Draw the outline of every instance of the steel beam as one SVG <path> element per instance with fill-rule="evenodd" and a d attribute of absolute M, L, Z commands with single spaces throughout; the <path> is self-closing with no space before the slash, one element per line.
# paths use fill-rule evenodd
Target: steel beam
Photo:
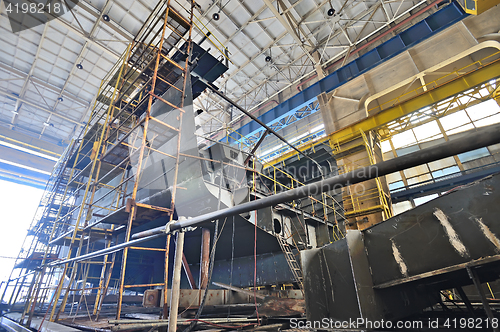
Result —
<path fill-rule="evenodd" d="M 221 98 L 228 102 L 257 123 L 264 128 L 267 132 L 271 133 L 284 143 L 300 154 L 302 154 L 306 158 L 318 166 L 319 171 L 322 172 L 321 166 L 313 159 L 306 154 L 290 143 L 283 137 L 279 134 L 248 111 L 244 109 L 231 99 L 227 96 L 221 92 L 212 84 L 200 76 L 193 72 L 192 71 L 191 75 L 197 78 L 212 90 L 216 94 Z"/>
<path fill-rule="evenodd" d="M 328 137 L 335 142 L 340 142 L 348 140 L 353 137 L 358 135 L 360 131 L 367 132 L 378 128 L 384 125 L 425 107 L 455 95 L 458 93 L 488 81 L 497 76 L 500 71 L 500 60 L 495 61 L 476 70 L 466 75 L 458 77 L 450 82 L 439 87 L 422 93 L 413 98 L 381 112 L 335 132 Z"/>
<path fill-rule="evenodd" d="M 0 95 L 3 95 L 7 97 L 31 106 L 46 112 L 52 115 L 63 119 L 81 127 L 83 127 L 83 124 L 68 117 L 53 111 L 36 103 L 27 100 L 8 93 L 1 90 L 0 91 Z"/>
<path fill-rule="evenodd" d="M 316 61 L 312 56 L 309 51 L 310 50 L 307 50 L 299 36 L 297 34 L 295 30 L 287 23 L 285 19 L 278 11 L 270 0 L 264 0 L 264 2 L 282 25 L 297 43 L 304 53 L 311 61 L 314 65 L 320 65 L 319 61 Z"/>
<path fill-rule="evenodd" d="M 487 146 L 500 143 L 500 124 L 480 128 L 474 132 L 461 138 L 446 142 L 439 145 L 369 166 L 360 168 L 348 173 L 342 174 L 323 180 L 319 181 L 278 194 L 257 200 L 245 203 L 189 219 L 173 222 L 161 227 L 149 230 L 143 233 L 150 235 L 178 230 L 183 228 L 197 226 L 203 223 L 263 208 L 322 193 L 326 191 L 330 191 L 385 175 L 414 167 L 423 164 Z M 138 233 L 133 235 L 132 239 L 140 239 L 144 234 Z"/>
<path fill-rule="evenodd" d="M 275 114 L 279 116 L 310 102 L 323 92 L 330 92 L 363 73 L 374 68 L 383 62 L 393 57 L 429 37 L 448 26 L 466 17 L 466 15 L 460 7 L 453 2 L 451 5 L 446 7 L 404 31 L 355 60 L 340 68 L 333 72 L 329 75 L 313 84 L 299 93 L 284 101 L 279 105 L 258 118 L 263 119 L 267 113 L 271 114 Z M 263 130 L 254 122 L 249 122 L 235 131 L 244 136 L 252 136 L 257 132 Z M 434 24 L 428 24 L 431 20 Z M 436 26 L 434 22 L 440 22 Z M 435 19 L 438 14 L 439 19 Z"/>
<path fill-rule="evenodd" d="M 171 222 L 163 226 L 134 234 L 131 241 L 91 253 L 61 261 L 51 263 L 50 266 L 60 265 L 75 261 L 82 261 L 101 256 L 147 241 L 163 236 L 167 233 L 188 227 L 197 226 L 214 220 L 241 214 L 250 211 L 257 210 L 328 191 L 339 189 L 345 186 L 354 184 L 420 165 L 494 144 L 500 143 L 500 123 L 478 129 L 469 135 L 400 157 L 369 166 L 360 168 L 350 172 L 319 181 L 278 194 L 213 212 L 193 218 Z"/>
<path fill-rule="evenodd" d="M 126 30 L 121 26 L 117 23 L 115 21 L 111 20 L 107 22 L 102 19 L 102 23 L 107 26 L 114 31 L 121 35 L 125 40 L 124 42 L 129 42 L 133 40 L 134 36 L 133 34 Z M 94 7 L 86 1 L 78 1 L 76 6 L 80 7 L 96 18 L 97 20 L 101 20 L 102 15 L 107 11 L 104 9 L 100 11 Z"/>

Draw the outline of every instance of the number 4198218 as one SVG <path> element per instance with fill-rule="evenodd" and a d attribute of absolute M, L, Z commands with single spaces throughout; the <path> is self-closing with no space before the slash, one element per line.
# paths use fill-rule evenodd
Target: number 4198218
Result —
<path fill-rule="evenodd" d="M 12 13 L 17 14 L 42 14 L 46 13 L 55 14 L 59 14 L 63 12 L 63 9 L 61 3 L 54 3 L 48 2 L 46 5 L 42 3 L 27 3 L 25 2 L 21 4 L 17 3 L 14 4 L 10 3 L 7 4 L 6 9 L 7 15 Z"/>

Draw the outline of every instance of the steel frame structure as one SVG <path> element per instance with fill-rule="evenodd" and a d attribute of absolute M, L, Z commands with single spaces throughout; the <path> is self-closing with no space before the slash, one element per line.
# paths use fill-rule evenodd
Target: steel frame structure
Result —
<path fill-rule="evenodd" d="M 107 248 L 117 239 L 113 222 L 107 227 L 98 227 L 99 223 L 106 223 L 114 211 L 125 210 L 126 218 L 118 222 L 125 233 L 124 242 L 129 241 L 132 224 L 139 222 L 142 214 L 173 216 L 176 186 L 174 185 L 170 209 L 135 202 L 143 169 L 143 159 L 152 152 L 147 138 L 148 128 L 153 120 L 157 131 L 177 131 L 180 142 L 180 130 L 151 116 L 151 108 L 154 103 L 167 103 L 178 113 L 180 126 L 184 104 L 184 97 L 188 76 L 187 71 L 189 63 L 187 58 L 181 66 L 167 56 L 169 50 L 181 41 L 186 43 L 185 53 L 190 54 L 192 26 L 192 8 L 190 9 L 191 17 L 186 19 L 172 9 L 169 1 L 157 6 L 149 19 L 151 27 L 139 35 L 103 81 L 88 123 L 79 140 L 67 152 L 56 166 L 46 189 L 46 199 L 41 203 L 45 210 L 42 218 L 37 219 L 32 228 L 33 242 L 18 259 L 27 266 L 18 270 L 21 276 L 11 277 L 4 291 L 11 290 L 10 305 L 16 303 L 23 288 L 24 309 L 21 321 L 29 324 L 36 307 L 49 304 L 47 320 L 58 320 L 65 309 L 70 295 L 80 294 L 76 314 L 85 293 L 94 289 L 86 289 L 90 266 L 97 264 L 103 265 L 93 312 L 98 317 L 105 297 L 110 286 L 111 272 L 115 263 L 115 254 L 107 256 L 101 261 L 66 264 L 56 267 L 46 267 L 47 263 L 56 255 L 78 256 L 92 251 L 96 240 L 104 238 Z M 120 277 L 113 288 L 117 288 L 118 296 L 117 318 L 120 317 L 123 293 L 131 285 L 125 285 L 125 271 L 127 263 L 128 247 L 122 256 Z M 108 159 L 123 146 L 138 157 L 137 171 L 132 177 L 129 173 L 131 158 L 124 157 L 118 162 Z M 164 89 L 161 84 L 177 89 L 182 96 L 178 105 L 174 105 L 157 95 Z M 25 254 L 39 253 L 42 257 L 34 272 L 22 274 L 34 267 L 29 265 L 34 258 Z M 113 188 L 106 182 L 114 176 L 120 177 L 121 183 Z M 166 70 L 166 63 L 180 71 L 175 78 L 167 77 L 173 70 Z M 103 196 L 113 197 L 109 207 L 102 206 Z M 148 76 L 147 84 L 141 84 L 136 78 L 142 75 Z M 104 188 L 111 189 L 99 198 L 96 194 Z M 75 280 L 84 280 L 80 287 L 74 285 Z M 97 215 L 101 219 L 97 222 L 89 223 Z M 163 286 L 167 284 L 168 271 L 166 271 Z M 168 260 L 168 242 L 165 258 Z M 135 101 L 129 96 L 136 93 Z M 145 250 L 150 248 L 135 248 Z"/>
<path fill-rule="evenodd" d="M 107 293 L 116 292 L 118 299 L 116 318 L 120 319 L 124 295 L 128 289 L 156 287 L 167 289 L 168 277 L 170 234 L 166 239 L 165 248 L 130 246 L 132 228 L 159 217 L 173 218 L 177 185 L 175 180 L 170 188 L 172 196 L 167 208 L 140 201 L 137 196 L 143 185 L 138 183 L 143 179 L 148 157 L 153 154 L 162 155 L 175 160 L 175 178 L 178 172 L 179 158 L 201 158 L 182 154 L 179 148 L 183 115 L 190 74 L 188 70 L 193 22 L 192 7 L 188 20 L 173 9 L 168 1 L 159 3 L 141 32 L 102 83 L 88 122 L 80 137 L 64 155 L 52 175 L 46 194 L 51 200 L 44 201 L 45 218 L 35 218 L 31 231 L 36 244 L 25 248 L 19 259 L 25 268 L 15 270 L 20 276 L 11 276 L 3 294 L 12 293 L 9 303 L 12 307 L 20 302 L 24 304 L 21 322 L 29 324 L 34 314 L 46 309 L 46 320 L 56 321 L 65 317 L 76 317 L 81 306 L 87 304 L 86 294 L 96 293 L 91 316 L 98 320 Z M 164 252 L 165 267 L 163 281 L 137 284 L 127 282 L 127 268 L 130 250 Z M 339 203 L 324 193 L 321 197 L 309 197 L 311 212 L 301 212 L 292 205 L 280 207 L 305 215 L 316 222 L 338 228 L 337 221 L 329 221 L 331 214 L 337 220 Z M 267 176 L 275 191 L 288 189 L 287 185 L 276 180 L 278 174 L 290 179 L 292 188 L 303 185 L 284 171 L 276 169 L 273 177 Z M 177 114 L 173 123 L 168 123 L 151 113 L 158 103 L 167 105 Z M 175 154 L 167 154 L 156 149 L 170 132 L 176 134 L 177 148 Z M 120 264 L 114 251 L 95 259 L 85 257 L 97 251 L 110 249 L 120 242 L 124 247 Z M 180 96 L 178 105 L 164 98 L 165 91 L 173 91 Z M 97 281 L 90 271 L 96 267 L 101 270 Z M 293 272 L 297 273 L 298 263 L 288 260 Z M 112 278 L 112 271 L 120 267 L 119 279 Z M 254 196 L 273 194 L 254 189 Z M 266 176 L 257 172 L 254 162 L 253 176 Z M 295 236 L 293 230 L 287 230 L 287 238 Z M 62 262 L 53 261 L 56 256 L 61 258 Z M 165 295 L 163 305 L 166 310 L 167 299 Z M 291 247 L 283 244 L 289 253 Z M 38 262 L 33 262 L 37 257 L 42 257 Z M 211 162 L 221 161 L 205 159 Z"/>

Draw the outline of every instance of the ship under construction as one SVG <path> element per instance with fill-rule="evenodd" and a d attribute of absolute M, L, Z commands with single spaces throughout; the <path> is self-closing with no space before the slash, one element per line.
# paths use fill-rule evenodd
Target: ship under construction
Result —
<path fill-rule="evenodd" d="M 123 54 L 102 81 L 84 129 L 69 144 L 54 167 L 14 269 L 2 289 L 2 327 L 10 331 L 121 331 L 261 330 L 294 329 L 293 321 L 314 329 L 345 329 L 343 322 L 357 320 L 356 331 L 372 330 L 372 322 L 390 321 L 385 330 L 395 330 L 396 322 L 425 322 L 417 329 L 445 328 L 449 320 L 473 322 L 493 331 L 499 331 L 498 278 L 500 271 L 500 174 L 500 124 L 468 115 L 475 129 L 455 131 L 446 127 L 446 117 L 492 102 L 497 109 L 500 95 L 500 43 L 497 36 L 480 39 L 469 48 L 422 71 L 433 75 L 414 77 L 381 93 L 364 97 L 356 106 L 368 108 L 363 117 L 349 123 L 339 116 L 317 130 L 292 137 L 282 136 L 282 128 L 319 110 L 324 113 L 336 102 L 353 103 L 341 94 L 353 90 L 356 79 L 427 39 L 437 38 L 463 19 L 472 26 L 482 18 L 468 13 L 458 2 L 447 3 L 425 18 L 349 62 L 344 61 L 315 83 L 298 89 L 299 93 L 264 115 L 249 112 L 217 85 L 232 65 L 230 52 L 195 15 L 196 2 L 186 2 L 182 7 L 160 0 Z M 245 120 L 212 135 L 198 136 L 199 116 L 205 112 L 196 106 L 196 99 L 209 94 L 241 113 Z M 395 136 L 414 130 L 417 148 L 401 146 Z M 439 134 L 420 138 L 417 129 L 436 122 Z M 295 104 L 298 111 L 287 118 L 276 116 L 282 104 Z M 431 168 L 432 178 L 424 176 L 423 166 Z M 500 12 L 498 6 L 489 5 L 492 16 Z M 193 36 L 195 30 L 204 37 L 196 43 Z M 328 318 L 329 326 L 311 324 Z M 274 144 L 264 152 L 265 141 Z M 447 170 L 454 166 L 459 172 L 451 174 Z M 403 201 L 412 204 L 402 212 Z M 216 51 L 202 45 L 206 40 Z M 432 197 L 416 205 L 421 197 Z M 469 96 L 470 100 L 463 106 L 462 99 Z"/>

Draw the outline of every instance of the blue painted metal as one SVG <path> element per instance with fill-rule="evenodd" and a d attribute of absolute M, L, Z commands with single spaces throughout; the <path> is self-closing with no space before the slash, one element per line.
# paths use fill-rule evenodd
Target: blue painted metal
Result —
<path fill-rule="evenodd" d="M 317 112 L 320 111 L 319 104 L 315 98 L 312 102 L 299 110 L 294 112 L 289 112 L 281 117 L 277 120 L 272 122 L 269 126 L 273 131 L 278 131 L 296 122 L 297 121 Z M 238 145 L 240 149 L 253 146 L 260 138 L 264 131 L 256 131 L 254 135 L 241 136 L 233 131 L 229 136 L 229 144 L 234 144 Z"/>
<path fill-rule="evenodd" d="M 263 161 L 271 160 L 284 154 L 292 150 L 289 146 L 284 146 L 274 151 L 267 153 L 264 155 L 259 156 Z M 326 134 L 324 129 L 321 130 L 316 132 L 301 139 L 291 143 L 293 146 L 297 147 L 301 145 L 312 141 L 318 138 L 322 137 Z"/>
<path fill-rule="evenodd" d="M 12 165 L 0 162 L 0 180 L 2 180 L 24 185 L 30 186 L 39 189 L 45 189 L 45 184 L 49 179 L 50 176 L 45 174 Z M 2 173 L 10 174 L 10 176 L 3 174 Z M 19 174 L 19 176 L 12 175 L 14 174 Z"/>
<path fill-rule="evenodd" d="M 468 170 L 464 173 L 460 172 L 429 180 L 406 187 L 395 190 L 391 194 L 392 203 L 396 203 L 429 195 L 436 193 L 444 192 L 456 187 L 467 184 L 500 172 L 500 163 L 496 163 Z"/>
<path fill-rule="evenodd" d="M 292 115 L 310 103 L 316 101 L 318 95 L 324 92 L 329 92 L 337 88 L 361 74 L 373 68 L 442 30 L 468 16 L 457 2 L 453 2 L 449 5 L 444 7 L 428 17 L 356 59 L 282 103 L 259 117 L 259 120 L 271 126 L 286 117 Z M 241 136 L 248 137 L 255 136 L 265 130 L 257 122 L 252 121 L 235 130 L 240 134 L 232 133 L 230 141 L 237 142 L 241 139 Z"/>

